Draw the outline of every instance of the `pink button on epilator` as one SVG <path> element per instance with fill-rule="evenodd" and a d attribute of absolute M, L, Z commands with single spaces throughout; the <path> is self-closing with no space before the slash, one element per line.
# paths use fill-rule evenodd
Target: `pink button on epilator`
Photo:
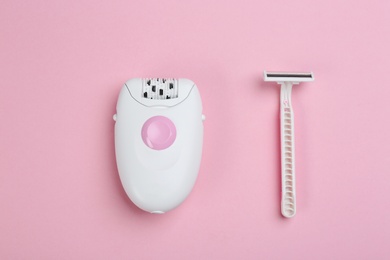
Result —
<path fill-rule="evenodd" d="M 171 120 L 166 117 L 162 116 L 155 116 L 148 119 L 144 124 L 142 128 L 142 138 L 145 144 L 149 147 L 155 150 L 162 150 L 167 148 L 171 146 L 175 140 L 176 136 L 176 130 L 175 126 Z"/>

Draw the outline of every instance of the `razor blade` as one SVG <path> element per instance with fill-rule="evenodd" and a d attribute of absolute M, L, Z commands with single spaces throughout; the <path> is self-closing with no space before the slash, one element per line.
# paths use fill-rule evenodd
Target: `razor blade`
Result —
<path fill-rule="evenodd" d="M 275 82 L 292 82 L 294 83 L 314 81 L 314 76 L 312 72 L 301 72 L 297 73 L 287 72 L 270 72 L 264 71 L 264 81 Z"/>

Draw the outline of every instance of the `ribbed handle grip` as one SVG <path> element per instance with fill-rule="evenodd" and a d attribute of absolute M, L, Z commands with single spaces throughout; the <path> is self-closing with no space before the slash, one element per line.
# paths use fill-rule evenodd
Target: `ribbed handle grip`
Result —
<path fill-rule="evenodd" d="M 281 89 L 281 109 L 280 113 L 281 125 L 281 159 L 282 181 L 282 192 L 281 211 L 283 216 L 289 218 L 293 217 L 296 213 L 296 205 L 295 182 L 295 165 L 294 142 L 294 117 L 292 108 L 291 103 L 291 92 L 292 84 L 282 84 Z"/>

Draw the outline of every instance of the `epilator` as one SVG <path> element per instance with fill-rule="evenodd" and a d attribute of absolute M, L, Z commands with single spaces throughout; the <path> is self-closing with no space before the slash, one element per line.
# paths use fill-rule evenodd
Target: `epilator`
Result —
<path fill-rule="evenodd" d="M 127 81 L 120 92 L 114 117 L 115 122 L 115 147 L 117 164 L 121 182 L 126 193 L 133 203 L 143 210 L 153 213 L 163 213 L 173 209 L 182 203 L 190 193 L 197 178 L 201 160 L 203 139 L 203 121 L 201 97 L 195 84 L 188 79 L 148 78 L 144 79 L 137 78 Z"/>

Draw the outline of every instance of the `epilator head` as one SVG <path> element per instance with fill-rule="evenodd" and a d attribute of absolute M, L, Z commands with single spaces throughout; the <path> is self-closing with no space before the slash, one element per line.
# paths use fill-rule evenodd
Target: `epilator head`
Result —
<path fill-rule="evenodd" d="M 203 124 L 202 105 L 200 95 L 196 86 L 192 81 L 185 79 L 165 79 L 159 78 L 141 79 L 137 78 L 127 81 L 123 87 L 118 98 L 115 131 L 115 146 L 118 170 L 122 184 L 128 196 L 139 208 L 152 213 L 164 213 L 176 207 L 184 201 L 191 191 L 195 183 L 198 173 L 201 159 L 203 138 Z"/>

